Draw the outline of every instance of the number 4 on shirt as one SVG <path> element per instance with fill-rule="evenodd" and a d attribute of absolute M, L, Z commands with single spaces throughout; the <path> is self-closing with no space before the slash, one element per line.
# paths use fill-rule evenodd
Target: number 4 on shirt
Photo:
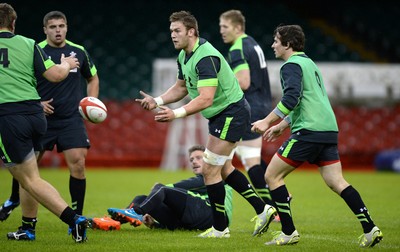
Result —
<path fill-rule="evenodd" d="M 0 66 L 1 64 L 4 68 L 8 68 L 8 67 L 10 63 L 10 61 L 8 59 L 8 49 L 6 48 L 0 48 Z"/>

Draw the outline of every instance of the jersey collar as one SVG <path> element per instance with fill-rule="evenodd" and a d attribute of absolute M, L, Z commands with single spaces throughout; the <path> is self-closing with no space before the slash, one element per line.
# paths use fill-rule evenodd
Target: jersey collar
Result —
<path fill-rule="evenodd" d="M 0 37 L 5 38 L 10 38 L 16 35 L 14 34 L 8 30 L 0 30 Z"/>
<path fill-rule="evenodd" d="M 296 56 L 303 55 L 305 55 L 305 53 L 303 52 L 294 52 L 289 58 Z"/>
<path fill-rule="evenodd" d="M 185 55 L 185 63 L 187 62 L 199 47 L 201 45 L 207 42 L 204 38 L 202 38 L 198 37 L 196 42 L 191 53 Z"/>
<path fill-rule="evenodd" d="M 248 36 L 246 33 L 244 33 L 238 37 L 235 41 L 235 42 L 239 40 L 240 39 L 242 39 Z"/>

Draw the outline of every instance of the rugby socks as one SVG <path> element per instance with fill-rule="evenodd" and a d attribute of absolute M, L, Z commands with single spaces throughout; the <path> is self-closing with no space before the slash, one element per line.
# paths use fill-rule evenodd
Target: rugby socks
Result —
<path fill-rule="evenodd" d="M 9 199 L 11 201 L 14 203 L 15 203 L 20 201 L 19 194 L 19 182 L 14 178 L 13 177 L 12 184 L 12 190 L 11 195 Z"/>
<path fill-rule="evenodd" d="M 224 181 L 221 181 L 217 183 L 210 185 L 206 185 L 208 196 L 210 201 L 213 214 L 213 220 L 214 218 L 213 226 L 216 230 L 221 231 L 225 230 L 227 227 L 227 223 L 225 213 L 225 203 L 224 205 L 226 191 L 225 193 Z"/>
<path fill-rule="evenodd" d="M 32 218 L 24 217 L 23 215 L 22 220 L 22 229 L 25 230 L 35 230 L 37 220 L 36 218 Z"/>
<path fill-rule="evenodd" d="M 286 234 L 286 235 L 290 235 L 291 234 L 296 230 L 293 222 L 291 210 L 290 205 L 290 197 L 287 189 L 285 185 L 283 185 L 271 191 L 272 200 L 275 202 L 276 209 L 278 212 L 280 219 L 282 227 L 282 232 Z"/>
<path fill-rule="evenodd" d="M 264 202 L 270 205 L 273 205 L 269 189 L 265 181 L 264 176 L 265 171 L 264 170 L 261 166 L 262 165 L 255 165 L 248 170 L 248 174 L 251 182 L 252 182 L 254 188 L 257 193 L 262 199 Z"/>
<path fill-rule="evenodd" d="M 86 188 L 86 179 L 78 179 L 71 176 L 70 177 L 69 184 L 69 188 L 71 197 L 72 205 L 72 209 L 75 210 L 76 214 L 81 215 L 82 215 Z"/>
<path fill-rule="evenodd" d="M 230 174 L 228 176 L 225 180 L 225 184 L 226 183 L 239 193 L 252 205 L 256 212 L 258 214 L 263 213 L 265 204 L 262 200 L 257 194 L 253 188 L 250 184 L 245 175 L 236 169 L 234 169 L 234 171 Z"/>
<path fill-rule="evenodd" d="M 340 195 L 344 200 L 356 216 L 357 218 L 360 222 L 364 231 L 364 233 L 369 233 L 375 225 L 370 216 L 368 211 L 357 190 L 355 189 L 350 185 L 341 192 Z"/>
<path fill-rule="evenodd" d="M 63 211 L 60 216 L 59 218 L 65 223 L 72 227 L 75 225 L 75 219 L 76 213 L 71 207 L 67 206 Z"/>

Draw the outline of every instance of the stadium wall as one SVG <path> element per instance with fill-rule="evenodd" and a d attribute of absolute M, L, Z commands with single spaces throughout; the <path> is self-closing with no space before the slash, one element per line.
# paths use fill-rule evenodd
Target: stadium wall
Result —
<path fill-rule="evenodd" d="M 400 126 L 400 83 L 396 77 L 400 70 L 400 65 L 396 64 L 336 63 L 319 63 L 330 98 L 333 104 L 340 130 L 339 139 L 339 149 L 344 167 L 357 167 L 372 168 L 375 156 L 381 151 L 400 148 L 400 139 L 397 135 L 397 130 Z M 172 170 L 188 167 L 187 158 L 187 148 L 196 143 L 205 144 L 207 136 L 207 122 L 199 115 L 192 116 L 169 123 L 158 123 L 154 121 L 154 112 L 144 111 L 134 100 L 123 101 L 104 100 L 109 112 L 106 121 L 101 124 L 86 123 L 92 146 L 87 157 L 87 167 L 148 167 Z M 168 59 L 154 61 L 153 68 L 153 94 L 158 95 L 172 83 L 176 76 L 176 60 Z M 274 97 L 277 101 L 280 97 L 279 70 L 280 62 L 269 62 L 269 69 Z M 268 161 L 279 147 L 283 140 L 288 136 L 288 132 L 279 140 L 272 143 L 264 143 L 262 156 Z M 62 155 L 52 152 L 45 155 L 42 166 L 66 166 Z M 240 163 L 235 158 L 234 165 L 241 167 Z"/>

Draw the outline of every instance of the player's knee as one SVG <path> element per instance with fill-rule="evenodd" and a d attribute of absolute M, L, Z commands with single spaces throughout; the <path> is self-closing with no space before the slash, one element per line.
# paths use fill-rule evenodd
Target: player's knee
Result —
<path fill-rule="evenodd" d="M 350 185 L 348 182 L 343 179 L 338 179 L 337 181 L 331 180 L 333 181 L 325 181 L 329 188 L 333 191 L 339 195 L 340 195 L 342 191 Z"/>
<path fill-rule="evenodd" d="M 85 167 L 84 162 L 77 162 L 69 165 L 70 167 L 69 166 L 71 176 L 72 176 L 79 179 L 84 179 L 85 177 Z"/>
<path fill-rule="evenodd" d="M 267 169 L 264 175 L 264 178 L 267 184 L 273 183 L 276 179 L 277 179 L 275 174 L 274 174 L 270 171 Z"/>

